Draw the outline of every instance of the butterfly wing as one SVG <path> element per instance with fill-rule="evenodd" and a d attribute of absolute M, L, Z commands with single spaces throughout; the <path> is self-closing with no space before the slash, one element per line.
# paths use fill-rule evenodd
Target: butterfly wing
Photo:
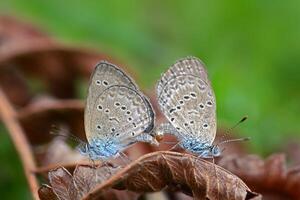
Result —
<path fill-rule="evenodd" d="M 204 82 L 209 83 L 209 82 L 206 70 L 203 63 L 200 59 L 193 57 L 188 57 L 179 60 L 166 71 L 162 76 L 157 85 L 157 94 L 161 94 L 162 90 L 162 89 L 170 80 L 182 75 L 189 75 L 187 74 L 193 75 L 196 77 L 200 77 Z"/>
<path fill-rule="evenodd" d="M 88 141 L 96 138 L 109 139 L 116 141 L 120 144 L 120 147 L 125 147 L 139 140 L 140 136 L 146 135 L 149 136 L 149 132 L 153 129 L 154 123 L 154 113 L 150 103 L 146 97 L 137 89 L 137 87 L 129 77 L 119 69 L 111 64 L 104 63 L 97 66 L 92 76 L 89 91 L 85 116 L 85 125 L 87 130 L 86 133 Z M 98 80 L 105 84 L 99 84 Z M 150 137 L 141 137 L 145 139 Z M 105 80 L 107 84 L 104 83 Z"/>
<path fill-rule="evenodd" d="M 117 86 L 112 86 L 104 90 L 102 94 L 99 95 L 96 101 L 93 106 L 95 112 L 92 113 L 90 124 L 91 130 L 94 134 L 94 139 L 95 137 L 104 138 L 109 138 L 113 139 L 119 143 L 121 147 L 125 147 L 137 141 L 137 137 L 143 134 L 149 133 L 152 129 L 154 125 L 154 114 L 152 108 L 149 103 L 148 100 L 135 90 L 126 86 L 119 86 L 115 85 Z"/>
<path fill-rule="evenodd" d="M 126 86 L 136 90 L 138 89 L 136 85 L 130 77 L 129 77 L 122 71 L 116 66 L 105 61 L 101 61 L 100 63 L 96 65 L 95 69 L 91 76 L 89 86 L 84 116 L 85 126 L 85 131 L 88 139 L 89 138 L 90 138 L 92 133 L 91 130 L 90 123 L 88 123 L 92 120 L 91 116 L 92 117 L 91 113 L 96 109 L 92 107 L 94 103 L 97 99 L 100 94 L 107 88 L 113 85 L 126 85 Z"/>
<path fill-rule="evenodd" d="M 209 82 L 207 74 L 203 64 L 198 58 L 190 57 L 178 61 L 172 66 L 169 69 L 162 77 L 157 86 L 157 95 L 160 108 L 169 121 L 177 130 L 176 135 L 181 139 L 192 137 L 192 138 L 196 138 L 203 142 L 212 144 L 216 134 L 216 104 L 214 94 Z"/>

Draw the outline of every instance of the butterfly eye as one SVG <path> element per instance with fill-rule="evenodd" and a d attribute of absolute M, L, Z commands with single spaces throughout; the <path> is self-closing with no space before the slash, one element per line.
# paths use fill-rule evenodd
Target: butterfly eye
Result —
<path fill-rule="evenodd" d="M 101 81 L 100 80 L 96 80 L 96 85 L 100 85 L 101 83 Z"/>

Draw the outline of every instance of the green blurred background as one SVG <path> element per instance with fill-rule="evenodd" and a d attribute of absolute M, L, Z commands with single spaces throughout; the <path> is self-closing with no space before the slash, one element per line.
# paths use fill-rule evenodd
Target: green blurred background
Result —
<path fill-rule="evenodd" d="M 247 114 L 250 118 L 246 123 L 237 128 L 237 132 L 242 136 L 251 136 L 252 140 L 248 143 L 252 152 L 267 155 L 278 150 L 288 141 L 300 140 L 300 125 L 299 121 L 300 107 L 300 1 L 296 0 L 283 1 L 275 0 L 262 0 L 242 1 L 237 0 L 219 1 L 110 1 L 103 2 L 50 0 L 52 1 L 28 0 L 1 0 L 0 5 L 0 12 L 13 15 L 35 24 L 59 40 L 72 45 L 90 47 L 98 49 L 117 58 L 138 73 L 138 83 L 144 90 L 152 90 L 161 73 L 179 58 L 191 55 L 199 57 L 206 63 L 211 81 L 217 97 L 219 127 L 229 127 L 237 122 L 243 116 Z M 18 158 L 10 141 L 6 134 L 0 134 L 1 175 L 1 194 L 12 199 L 29 198 Z"/>

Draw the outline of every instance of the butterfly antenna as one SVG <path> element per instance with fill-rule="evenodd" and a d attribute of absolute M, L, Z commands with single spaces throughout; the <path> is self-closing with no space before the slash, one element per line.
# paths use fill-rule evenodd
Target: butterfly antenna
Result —
<path fill-rule="evenodd" d="M 227 134 L 228 134 L 235 129 L 235 128 L 248 119 L 248 116 L 244 116 L 242 119 L 233 126 L 226 131 L 225 134 L 224 133 L 221 139 L 224 139 L 224 141 Z"/>
<path fill-rule="evenodd" d="M 50 132 L 51 135 L 60 136 L 66 138 L 68 138 L 80 144 L 85 144 L 85 142 L 77 137 L 77 136 L 74 135 L 64 129 L 59 128 L 55 125 L 52 125 Z"/>
<path fill-rule="evenodd" d="M 240 124 L 248 119 L 248 116 L 245 116 L 238 122 L 230 129 L 228 130 L 233 130 L 235 128 Z"/>
<path fill-rule="evenodd" d="M 233 139 L 225 140 L 219 143 L 218 145 L 219 145 L 232 142 L 248 141 L 252 138 L 249 137 L 244 137 L 246 138 Z"/>

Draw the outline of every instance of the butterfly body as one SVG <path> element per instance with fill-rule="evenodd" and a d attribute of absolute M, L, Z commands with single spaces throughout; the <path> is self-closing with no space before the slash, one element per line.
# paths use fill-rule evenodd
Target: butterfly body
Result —
<path fill-rule="evenodd" d="M 200 141 L 199 138 L 187 138 L 183 140 L 182 141 L 180 145 L 183 148 L 203 158 L 210 158 L 219 156 L 222 153 L 217 145 L 211 145 L 207 143 L 203 142 Z"/>
<path fill-rule="evenodd" d="M 95 160 L 105 160 L 108 158 L 112 157 L 116 157 L 122 149 L 120 145 L 116 141 L 110 140 L 96 139 L 94 139 L 90 141 L 86 145 L 79 149 L 80 153 L 89 157 L 90 159 Z"/>

